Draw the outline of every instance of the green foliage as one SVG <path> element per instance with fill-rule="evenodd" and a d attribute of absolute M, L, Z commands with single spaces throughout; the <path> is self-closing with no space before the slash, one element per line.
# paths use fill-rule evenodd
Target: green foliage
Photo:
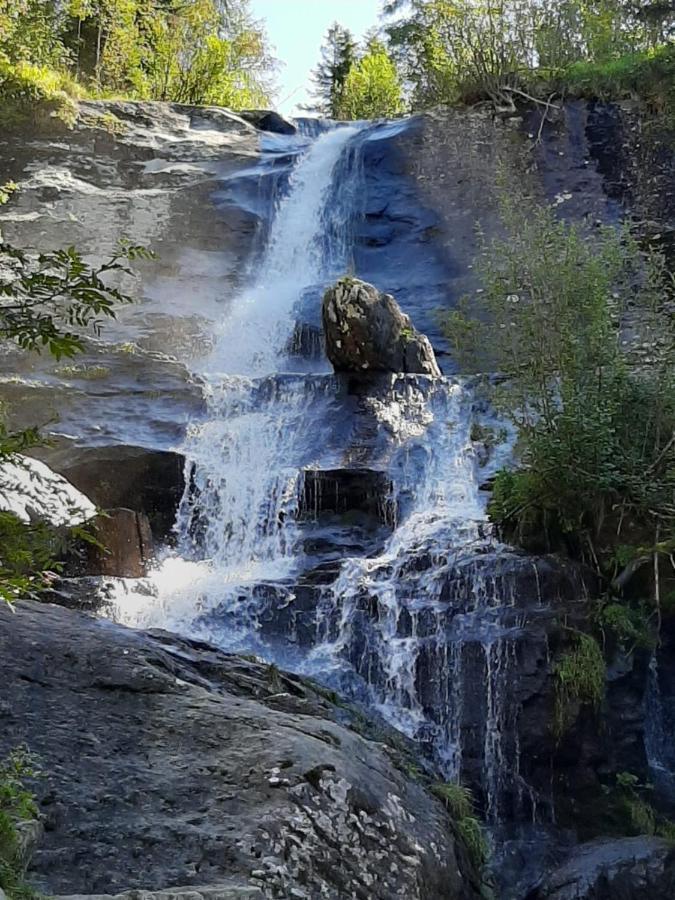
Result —
<path fill-rule="evenodd" d="M 624 651 L 629 652 L 635 648 L 648 649 L 654 646 L 654 637 L 650 623 L 650 618 L 644 607 L 636 608 L 620 602 L 605 602 L 599 607 L 597 619 L 602 631 L 611 633 Z"/>
<path fill-rule="evenodd" d="M 20 825 L 37 819 L 38 812 L 33 793 L 26 787 L 26 782 L 39 776 L 35 759 L 24 748 L 13 751 L 6 759 L 0 761 L 0 888 L 5 891 L 10 900 L 29 900 L 37 895 L 24 882 L 25 868 L 25 861 L 22 857 L 19 830 Z"/>
<path fill-rule="evenodd" d="M 489 3 L 466 0 L 403 0 L 388 4 L 391 11 L 407 10 L 407 15 L 400 17 L 387 28 L 392 48 L 404 77 L 414 109 L 441 103 L 470 102 L 488 98 L 501 110 L 513 110 L 515 98 L 522 98 L 522 93 L 543 93 L 552 78 L 560 78 L 570 65 L 582 61 L 596 65 L 608 63 L 628 54 L 645 52 L 667 45 L 675 23 L 675 11 L 670 4 L 653 4 L 647 7 L 624 3 L 619 0 L 596 0 L 590 3 L 579 3 L 572 0 L 543 0 L 539 4 L 526 0 L 499 0 Z M 621 74 L 607 68 L 606 73 L 611 78 Z"/>
<path fill-rule="evenodd" d="M 566 652 L 555 664 L 554 671 L 556 690 L 554 724 L 554 733 L 559 739 L 575 721 L 578 704 L 586 704 L 598 709 L 604 696 L 606 669 L 602 652 L 597 642 L 592 636 L 581 633 L 574 633 L 574 647 Z"/>
<path fill-rule="evenodd" d="M 49 583 L 50 574 L 59 568 L 55 558 L 62 546 L 63 538 L 51 527 L 43 523 L 26 524 L 11 513 L 0 511 L 0 601 L 12 605 L 23 597 L 34 596 Z"/>
<path fill-rule="evenodd" d="M 351 67 L 358 59 L 358 47 L 351 32 L 334 22 L 329 29 L 321 49 L 321 60 L 312 74 L 316 103 L 309 109 L 333 119 L 339 119 L 341 114 L 344 86 Z"/>
<path fill-rule="evenodd" d="M 48 0 L 0 0 L 0 123 L 11 128 L 56 117 L 72 126 L 76 116 L 75 99 L 85 93 L 97 96 L 122 95 L 142 99 L 158 99 L 197 104 L 218 104 L 239 108 L 267 103 L 274 65 L 261 26 L 250 17 L 249 0 L 195 0 L 189 3 L 165 2 L 147 3 L 142 0 L 68 0 L 59 3 Z"/>
<path fill-rule="evenodd" d="M 66 126 L 73 126 L 77 116 L 76 99 L 83 94 L 67 71 L 33 64 L 25 61 L 10 63 L 0 55 L 0 127 L 15 128 L 25 125 L 39 126 L 49 121 L 57 121 Z"/>
<path fill-rule="evenodd" d="M 449 782 L 441 782 L 432 785 L 431 790 L 438 798 L 442 800 L 456 824 L 457 830 L 465 845 L 475 868 L 479 870 L 486 864 L 489 854 L 489 849 L 480 822 L 475 814 L 473 797 L 470 790 L 460 784 Z"/>
<path fill-rule="evenodd" d="M 345 80 L 339 107 L 339 119 L 370 119 L 396 116 L 403 112 L 402 91 L 395 65 L 382 45 L 372 41 L 368 52 L 357 62 L 351 66 Z"/>
<path fill-rule="evenodd" d="M 13 270 L 13 277 L 0 284 L 0 296 L 4 301 L 0 309 L 0 337 L 14 341 L 23 349 L 38 351 L 45 348 L 56 358 L 71 357 L 84 349 L 83 334 L 88 330 L 98 335 L 104 319 L 115 317 L 117 305 L 131 303 L 133 298 L 104 280 L 113 273 L 132 274 L 125 262 L 151 257 L 149 251 L 137 245 L 122 245 L 118 253 L 99 266 L 93 267 L 85 263 L 80 253 L 73 248 L 40 254 L 36 258 L 8 244 L 0 244 L 0 252 Z"/>
<path fill-rule="evenodd" d="M 590 232 L 583 226 L 558 220 L 552 208 L 536 207 L 512 190 L 501 206 L 506 237 L 483 243 L 480 266 L 484 289 L 448 321 L 447 330 L 469 359 L 477 359 L 482 348 L 492 348 L 491 366 L 505 376 L 494 395 L 496 404 L 517 428 L 519 460 L 515 468 L 497 475 L 489 513 L 507 536 L 537 550 L 563 549 L 584 558 L 621 591 L 637 568 L 655 554 L 667 559 L 675 541 L 675 331 L 672 319 L 664 311 L 673 295 L 674 281 L 661 255 L 643 251 L 627 231 L 599 227 Z M 641 325 L 653 345 L 650 365 L 632 368 L 622 347 L 622 328 L 629 300 L 639 311 Z M 617 571 L 616 547 L 633 545 L 635 556 L 623 574 Z M 630 526 L 632 540 L 626 541 L 624 534 Z"/>
<path fill-rule="evenodd" d="M 645 99 L 655 111 L 664 113 L 675 126 L 675 44 L 670 44 L 663 47 L 629 54 L 601 62 L 587 61 L 578 61 L 567 67 L 560 79 L 560 87 L 573 95 L 593 98 L 608 99 L 635 96 Z"/>

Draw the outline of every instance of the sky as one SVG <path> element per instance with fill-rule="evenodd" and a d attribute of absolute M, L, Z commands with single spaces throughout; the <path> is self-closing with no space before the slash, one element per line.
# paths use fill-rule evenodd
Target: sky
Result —
<path fill-rule="evenodd" d="M 256 18 L 264 20 L 274 54 L 282 63 L 276 79 L 278 86 L 275 105 L 285 115 L 299 114 L 298 105 L 310 102 L 311 70 L 318 64 L 323 37 L 335 19 L 359 38 L 371 27 L 377 24 L 382 0 L 251 0 L 251 10 Z"/>

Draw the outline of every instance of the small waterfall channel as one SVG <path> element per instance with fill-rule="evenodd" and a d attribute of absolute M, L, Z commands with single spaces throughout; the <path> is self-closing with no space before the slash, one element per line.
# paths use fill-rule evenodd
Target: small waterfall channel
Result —
<path fill-rule="evenodd" d="M 304 142 L 285 192 L 279 199 L 263 250 L 252 262 L 247 287 L 236 295 L 213 334 L 213 349 L 195 371 L 204 386 L 208 413 L 190 428 L 185 445 L 188 482 L 176 522 L 177 546 L 163 560 L 146 595 L 133 590 L 118 598 L 118 618 L 138 627 L 158 626 L 209 639 L 227 650 L 252 652 L 275 664 L 313 677 L 366 705 L 421 745 L 446 780 L 463 780 L 474 788 L 488 821 L 547 819 L 548 813 L 520 772 L 517 718 L 520 713 L 512 677 L 522 635 L 523 596 L 536 607 L 542 603 L 537 566 L 500 548 L 490 534 L 471 433 L 474 400 L 470 385 L 448 378 L 403 375 L 379 378 L 367 385 L 333 375 L 321 349 L 317 323 L 323 289 L 351 268 L 354 235 L 362 212 L 364 186 L 360 147 L 376 133 L 376 125 L 324 129 Z"/>

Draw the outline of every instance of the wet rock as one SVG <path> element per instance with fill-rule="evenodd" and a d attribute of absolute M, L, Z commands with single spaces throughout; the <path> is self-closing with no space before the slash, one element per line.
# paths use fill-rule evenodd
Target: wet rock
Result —
<path fill-rule="evenodd" d="M 142 891 L 142 900 L 265 900 L 265 896 L 259 888 L 252 887 L 227 885 L 209 886 L 196 885 L 192 887 L 178 887 L 163 891 Z M 128 891 L 120 894 L 112 895 L 99 894 L 73 895 L 55 897 L 53 900 L 140 900 L 138 891 Z M 0 890 L 0 900 L 5 897 Z"/>
<path fill-rule="evenodd" d="M 70 449 L 55 461 L 57 469 L 102 509 L 124 508 L 147 515 L 155 540 L 161 541 L 167 538 L 174 524 L 177 510 L 184 491 L 184 457 L 180 454 L 165 450 L 151 450 L 140 446 L 112 446 Z"/>
<path fill-rule="evenodd" d="M 4 461 L 0 467 L 0 509 L 14 514 L 25 523 L 40 521 L 55 526 L 70 526 L 84 523 L 96 515 L 96 508 L 90 499 L 63 477 L 50 469 L 44 462 L 17 454 L 9 461 Z"/>
<path fill-rule="evenodd" d="M 343 278 L 324 294 L 322 314 L 327 354 L 336 371 L 364 374 L 375 372 L 414 373 L 438 376 L 440 372 L 431 344 L 426 337 L 415 329 L 410 320 L 400 309 L 392 296 L 379 291 L 372 285 L 354 278 Z"/>
<path fill-rule="evenodd" d="M 175 886 L 232 886 L 259 890 L 263 896 L 337 900 L 353 895 L 382 900 L 477 900 L 479 892 L 461 846 L 454 839 L 445 808 L 392 762 L 396 753 L 336 722 L 340 712 L 326 695 L 295 676 L 164 632 L 145 634 L 54 606 L 24 601 L 15 612 L 0 608 L 0 700 L 9 699 L 14 714 L 0 731 L 0 755 L 25 742 L 40 759 L 45 776 L 35 784 L 46 833 L 34 856 L 29 878 L 38 890 L 50 895 L 114 895 L 132 890 L 167 891 Z"/>
<path fill-rule="evenodd" d="M 81 575 L 126 578 L 141 578 L 147 574 L 148 567 L 154 555 L 152 534 L 147 516 L 133 510 L 120 508 L 107 511 L 94 519 L 90 527 L 97 543 L 86 543 L 79 547 L 79 558 L 69 568 Z"/>
<path fill-rule="evenodd" d="M 260 130 L 279 134 L 290 135 L 295 134 L 297 130 L 296 126 L 284 118 L 278 113 L 274 111 L 264 110 L 245 110 L 238 113 L 242 118 L 253 125 Z"/>
<path fill-rule="evenodd" d="M 322 470 L 308 469 L 303 471 L 300 492 L 299 519 L 316 519 L 325 514 L 343 516 L 350 513 L 363 515 L 385 525 L 393 527 L 396 521 L 396 504 L 394 499 L 392 482 L 386 472 L 363 468 Z"/>
<path fill-rule="evenodd" d="M 675 848 L 663 839 L 641 836 L 609 841 L 596 841 L 577 847 L 569 859 L 528 896 L 527 900 L 671 900 L 675 895 Z"/>

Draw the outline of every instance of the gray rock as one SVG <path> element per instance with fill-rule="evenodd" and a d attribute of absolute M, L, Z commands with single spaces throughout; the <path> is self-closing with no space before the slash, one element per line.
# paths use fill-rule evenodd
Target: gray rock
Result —
<path fill-rule="evenodd" d="M 23 742 L 39 757 L 45 776 L 36 787 L 46 835 L 34 856 L 30 879 L 43 893 L 93 896 L 134 891 L 161 891 L 188 897 L 187 887 L 204 896 L 203 885 L 245 886 L 265 898 L 369 897 L 375 900 L 477 900 L 479 893 L 464 852 L 455 839 L 444 807 L 396 765 L 396 751 L 357 734 L 336 720 L 347 715 L 308 683 L 257 662 L 224 654 L 207 645 L 161 632 L 139 633 L 64 608 L 24 601 L 15 612 L 0 608 L 0 699 L 8 698 L 15 714 L 4 720 L 0 736 L 0 756 Z"/>
<path fill-rule="evenodd" d="M 97 894 L 61 896 L 53 898 L 53 900 L 264 900 L 264 895 L 259 888 L 243 886 L 232 886 L 221 885 L 217 886 L 211 886 L 179 887 L 161 891 L 146 891 L 142 890 L 130 891 L 115 895 L 107 895 Z M 0 900 L 5 896 L 0 892 Z"/>
<path fill-rule="evenodd" d="M 529 895 L 528 900 L 671 900 L 675 895 L 675 847 L 665 840 L 643 836 L 612 840 L 598 840 L 575 848 L 572 856 Z"/>
<path fill-rule="evenodd" d="M 354 278 L 348 277 L 342 279 L 324 294 L 322 314 L 327 354 L 336 371 L 364 374 L 374 372 L 415 373 L 437 376 L 441 374 L 429 340 L 414 328 L 409 318 L 400 309 L 392 296 L 379 291 L 372 285 Z"/>

